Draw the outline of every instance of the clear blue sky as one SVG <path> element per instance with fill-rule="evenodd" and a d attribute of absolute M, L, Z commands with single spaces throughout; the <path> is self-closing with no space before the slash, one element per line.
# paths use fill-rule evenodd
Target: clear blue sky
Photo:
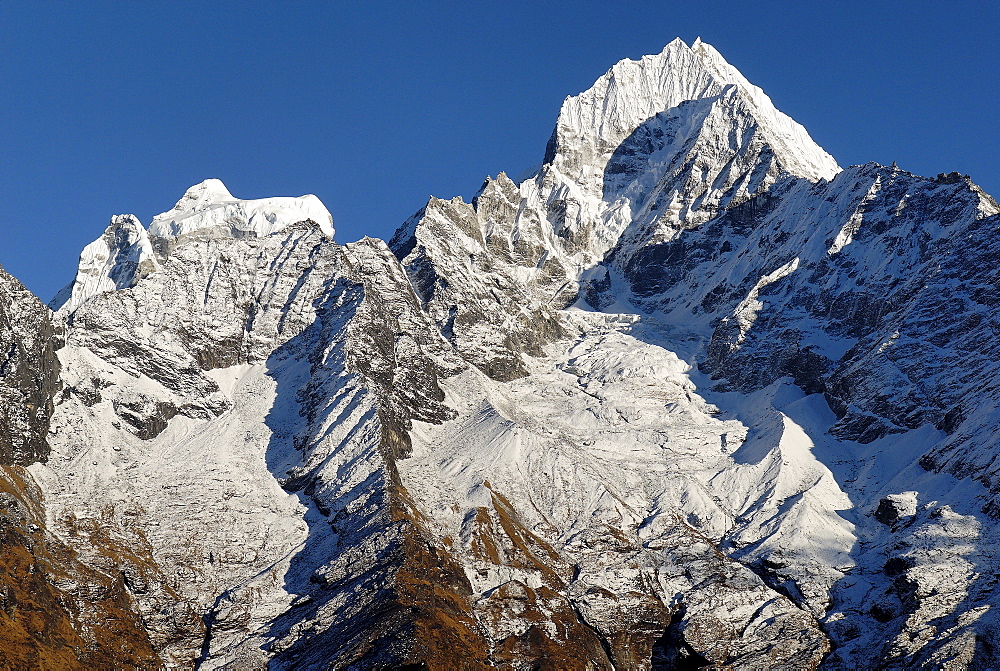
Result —
<path fill-rule="evenodd" d="M 675 2 L 293 2 L 29 2 L 0 0 L 0 263 L 46 300 L 72 278 L 80 248 L 100 235 L 113 213 L 136 213 L 144 223 L 172 206 L 187 187 L 208 177 L 220 177 L 238 198 L 316 193 L 334 214 L 338 241 L 349 242 L 367 234 L 384 238 L 431 196 L 472 195 L 486 175 L 504 170 L 515 176 L 540 161 L 563 97 L 582 91 L 619 59 L 657 52 L 674 37 L 707 40 L 844 165 L 875 160 L 927 175 L 958 169 L 1000 196 L 1000 41 L 1000 2 Z"/>

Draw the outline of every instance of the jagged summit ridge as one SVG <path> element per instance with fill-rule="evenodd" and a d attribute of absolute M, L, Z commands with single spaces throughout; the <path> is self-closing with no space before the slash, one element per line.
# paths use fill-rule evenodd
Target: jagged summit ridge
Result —
<path fill-rule="evenodd" d="M 76 276 L 73 281 L 61 290 L 48 305 L 51 309 L 70 313 L 91 297 L 107 291 L 112 291 L 130 286 L 138 276 L 152 272 L 157 265 L 148 233 L 136 217 L 130 214 L 112 216 L 109 225 L 101 237 L 86 246 L 81 253 Z"/>
<path fill-rule="evenodd" d="M 479 350 L 478 342 L 500 343 L 476 359 L 494 374 L 508 376 L 524 372 L 509 350 L 534 351 L 541 333 L 558 332 L 546 310 L 574 304 L 600 264 L 619 248 L 638 249 L 668 240 L 711 219 L 719 211 L 759 194 L 783 177 L 813 182 L 834 177 L 841 168 L 799 125 L 774 108 L 767 96 L 730 66 L 713 48 L 698 41 L 690 48 L 678 38 L 658 54 L 616 64 L 587 91 L 565 99 L 543 165 L 535 175 L 516 185 L 504 175 L 487 182 L 471 204 L 433 198 L 396 233 L 391 244 L 397 256 L 420 277 L 415 282 L 426 308 L 467 356 Z M 523 295 L 498 311 L 517 317 L 496 331 L 481 314 L 497 286 L 512 287 L 503 296 Z M 486 300 L 470 300 L 470 291 Z"/>

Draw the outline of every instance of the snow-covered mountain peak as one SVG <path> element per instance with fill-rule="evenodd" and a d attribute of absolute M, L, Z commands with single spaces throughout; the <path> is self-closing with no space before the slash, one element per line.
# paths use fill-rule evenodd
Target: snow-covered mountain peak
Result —
<path fill-rule="evenodd" d="M 221 180 L 210 178 L 189 188 L 173 207 L 171 212 L 180 213 L 191 213 L 196 212 L 216 204 L 236 200 Z"/>
<path fill-rule="evenodd" d="M 177 239 L 192 233 L 227 238 L 263 237 L 280 231 L 299 222 L 312 221 L 327 238 L 332 239 L 334 232 L 332 215 L 315 195 L 244 200 L 234 198 L 220 179 L 208 179 L 189 188 L 172 209 L 156 216 L 147 231 L 133 214 L 114 216 L 104 234 L 82 250 L 75 279 L 54 297 L 48 306 L 64 315 L 71 315 L 81 305 L 98 294 L 131 287 L 139 280 L 155 271 L 177 245 Z"/>
<path fill-rule="evenodd" d="M 525 203 L 516 228 L 522 230 L 533 221 L 545 221 L 546 231 L 537 232 L 552 259 L 558 257 L 566 268 L 586 269 L 600 262 L 628 232 L 630 245 L 644 245 L 652 239 L 669 239 L 677 230 L 698 226 L 720 210 L 766 189 L 785 173 L 815 182 L 831 179 L 841 170 L 835 160 L 812 140 L 803 127 L 776 109 L 768 97 L 727 62 L 716 49 L 698 39 L 690 47 L 678 38 L 669 43 L 660 53 L 618 62 L 587 90 L 564 100 L 541 167 L 533 178 L 520 183 Z M 575 270 L 566 279 L 576 281 Z"/>
<path fill-rule="evenodd" d="M 831 179 L 841 170 L 835 160 L 813 141 L 804 127 L 776 109 L 769 97 L 758 87 L 750 83 L 736 68 L 729 64 L 713 46 L 703 42 L 698 38 L 691 48 L 718 80 L 736 84 L 741 92 L 752 102 L 758 121 L 771 131 L 769 139 L 789 172 L 816 181 L 820 179 Z"/>
<path fill-rule="evenodd" d="M 315 222 L 326 235 L 332 238 L 334 234 L 333 219 L 328 210 L 316 196 L 280 197 L 251 200 L 241 200 L 233 197 L 223 183 L 217 179 L 208 179 L 188 189 L 172 209 L 154 217 L 149 229 L 150 236 L 161 238 L 172 238 L 207 229 L 218 229 L 222 234 L 237 237 L 249 235 L 264 236 L 280 231 L 288 225 L 308 220 Z"/>
<path fill-rule="evenodd" d="M 371 238 L 335 245 L 328 212 L 315 197 L 239 200 L 217 179 L 195 185 L 148 230 L 132 215 L 119 215 L 85 251 L 56 318 L 0 268 L 0 523 L 14 570 L 0 576 L 6 638 L 58 648 L 53 664 L 114 668 L 462 668 L 999 669 L 1000 633 L 1000 321 L 996 288 L 1000 283 L 999 206 L 961 173 L 927 178 L 874 163 L 840 169 L 756 88 L 701 39 L 615 66 L 588 92 L 567 100 L 549 161 L 527 179 L 488 178 L 471 201 L 433 197 L 386 243 Z M 3 668 L 28 668 L 45 656 L 21 643 L 0 647 Z"/>
<path fill-rule="evenodd" d="M 832 178 L 841 170 L 833 158 L 816 145 L 802 127 L 774 108 L 767 96 L 727 63 L 714 48 L 698 40 L 690 47 L 677 38 L 659 53 L 617 63 L 588 90 L 564 100 L 543 164 L 534 175 L 516 185 L 503 175 L 485 182 L 471 205 L 433 199 L 398 230 L 390 245 L 406 267 L 420 275 L 420 296 L 458 342 L 503 341 L 504 333 L 464 333 L 465 325 L 482 322 L 481 315 L 454 316 L 465 306 L 492 300 L 493 287 L 478 284 L 483 276 L 505 268 L 497 282 L 523 287 L 527 298 L 502 307 L 500 314 L 527 306 L 572 304 L 578 297 L 581 278 L 614 251 L 619 261 L 635 250 L 671 239 L 712 219 L 717 213 L 764 191 L 781 178 L 805 178 L 812 182 Z M 497 366 L 493 353 L 475 362 L 503 378 L 522 373 L 514 346 Z M 469 257 L 481 265 L 460 280 L 441 281 L 441 273 L 458 272 L 452 260 Z M 546 317 L 540 314 L 523 319 L 525 325 Z M 525 326 L 524 342 L 534 337 Z"/>
<path fill-rule="evenodd" d="M 805 129 L 775 108 L 768 97 L 726 61 L 714 47 L 697 39 L 690 48 L 679 38 L 669 43 L 659 54 L 644 56 L 638 60 L 625 59 L 616 64 L 589 89 L 564 101 L 546 157 L 546 163 L 555 163 L 567 177 L 584 178 L 589 174 L 600 173 L 615 149 L 645 121 L 686 101 L 698 100 L 720 95 L 728 85 L 735 85 L 752 103 L 755 121 L 765 126 L 779 156 L 791 173 L 814 180 L 829 179 L 839 171 L 836 161 L 812 141 Z"/>

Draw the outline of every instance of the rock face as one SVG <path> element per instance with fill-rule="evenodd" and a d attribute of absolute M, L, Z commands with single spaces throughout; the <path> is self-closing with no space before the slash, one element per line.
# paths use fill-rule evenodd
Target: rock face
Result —
<path fill-rule="evenodd" d="M 55 353 L 59 340 L 49 312 L 41 302 L 15 279 L 0 268 L 0 353 L 0 421 L 0 465 L 25 465 L 47 458 L 49 449 L 46 438 L 53 409 L 53 398 L 59 389 L 59 365 Z"/>
<path fill-rule="evenodd" d="M 11 580 L 4 584 L 4 663 L 17 667 L 32 655 L 51 666 L 343 669 L 989 668 L 997 662 L 997 402 L 997 204 L 961 174 L 929 179 L 874 164 L 843 169 L 707 44 L 673 41 L 658 55 L 618 63 L 588 91 L 565 100 L 539 172 L 517 185 L 504 174 L 488 179 L 471 203 L 433 198 L 386 243 L 371 239 L 340 246 L 328 210 L 314 197 L 238 200 L 216 179 L 195 186 L 147 227 L 122 214 L 82 254 L 76 278 L 51 304 L 54 315 L 6 275 L 0 275 L 0 337 L 8 354 L 2 373 L 6 513 L 0 518 Z M 31 591 L 43 634 L 23 614 Z"/>

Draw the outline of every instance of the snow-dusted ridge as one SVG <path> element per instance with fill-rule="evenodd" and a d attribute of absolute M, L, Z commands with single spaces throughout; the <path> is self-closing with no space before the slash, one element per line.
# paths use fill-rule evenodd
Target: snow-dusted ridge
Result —
<path fill-rule="evenodd" d="M 515 400 L 492 400 L 496 413 L 478 405 L 465 425 L 426 430 L 433 460 L 449 445 L 487 445 L 451 456 L 440 481 L 421 468 L 421 488 L 446 521 L 465 493 L 484 496 L 467 481 L 489 471 L 491 485 L 532 503 L 522 517 L 563 532 L 555 547 L 579 532 L 580 519 L 640 518 L 641 547 L 678 548 L 669 520 L 680 518 L 821 620 L 836 648 L 830 668 L 867 668 L 864 664 L 979 664 L 987 654 L 968 637 L 992 635 L 996 614 L 977 610 L 974 628 L 960 605 L 973 593 L 992 603 L 1000 599 L 976 565 L 989 566 L 996 526 L 983 511 L 996 510 L 997 323 L 988 289 L 997 284 L 996 202 L 958 174 L 929 179 L 873 164 L 843 170 L 707 45 L 674 41 L 659 55 L 618 63 L 591 90 L 566 100 L 539 173 L 516 186 L 502 175 L 486 183 L 472 204 L 433 199 L 398 232 L 392 243 L 427 310 L 463 357 L 495 379 L 519 389 Z M 603 460 L 602 438 L 615 441 L 625 462 L 655 437 L 629 434 L 646 423 L 645 400 L 663 398 L 653 385 L 606 398 L 623 374 L 581 375 L 582 411 L 547 368 L 517 363 L 526 352 L 552 365 L 596 337 L 595 324 L 581 325 L 566 304 L 590 313 L 618 313 L 609 323 L 625 337 L 604 339 L 596 357 L 615 362 L 621 349 L 662 348 L 710 374 L 668 402 L 659 423 L 669 455 L 651 450 L 638 459 L 647 473 L 640 486 Z M 868 517 L 907 491 L 920 503 L 907 532 Z M 955 537 L 990 538 L 936 555 L 927 548 L 937 533 L 949 549 Z M 659 463 L 685 466 L 646 494 Z M 693 598 L 685 594 L 692 634 L 707 631 Z M 723 428 L 703 409 L 707 398 L 739 428 Z M 885 451 L 899 451 L 899 460 L 887 469 L 864 468 Z M 566 428 L 549 405 L 562 405 L 574 423 Z M 594 580 L 574 549 L 581 582 Z M 611 582 L 624 579 L 598 560 Z M 944 471 L 981 480 L 957 482 Z M 893 477 L 895 468 L 909 474 L 907 483 Z M 486 571 L 491 580 L 521 579 Z"/>

